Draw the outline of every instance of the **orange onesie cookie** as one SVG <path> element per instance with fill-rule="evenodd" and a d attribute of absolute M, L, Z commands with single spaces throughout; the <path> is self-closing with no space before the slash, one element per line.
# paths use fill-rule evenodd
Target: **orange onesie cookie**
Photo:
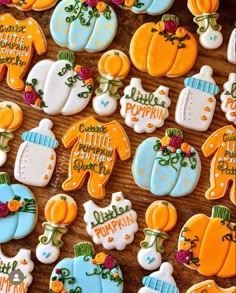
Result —
<path fill-rule="evenodd" d="M 212 200 L 220 198 L 224 196 L 229 188 L 230 198 L 233 204 L 236 204 L 236 196 L 235 192 L 236 188 L 236 133 L 234 125 L 229 125 L 219 129 L 212 134 L 205 142 L 202 147 L 202 150 L 205 157 L 209 157 L 215 154 L 211 162 L 210 181 L 211 187 L 206 191 L 205 195 L 207 199 Z"/>
<path fill-rule="evenodd" d="M 10 13 L 0 15 L 0 82 L 3 78 L 4 74 L 7 68 L 7 82 L 10 87 L 15 90 L 23 90 L 24 86 L 23 78 L 30 64 L 33 54 L 35 48 L 37 54 L 41 55 L 45 53 L 47 49 L 46 39 L 40 26 L 34 19 L 30 17 L 24 20 L 19 20 L 15 19 Z"/>
<path fill-rule="evenodd" d="M 48 9 L 49 9 L 55 5 L 58 1 L 58 0 L 19 0 L 10 0 L 5 3 L 10 7 L 14 7 L 20 10 L 25 11 L 31 10 L 38 11 L 42 11 Z M 0 4 L 1 2 L 1 0 L 0 0 Z"/>
<path fill-rule="evenodd" d="M 236 287 L 234 286 L 233 286 L 229 288 L 222 288 L 218 286 L 214 280 L 207 280 L 205 281 L 204 281 L 194 285 L 185 292 L 188 293 L 200 293 L 204 292 L 209 293 L 235 293 L 236 291 Z"/>
<path fill-rule="evenodd" d="M 79 189 L 83 184 L 88 173 L 90 176 L 88 183 L 88 191 L 91 196 L 97 198 L 103 198 L 105 194 L 104 186 L 108 180 L 110 176 L 115 163 L 117 151 L 121 160 L 127 160 L 131 155 L 131 150 L 129 140 L 122 126 L 116 121 L 112 121 L 108 123 L 101 123 L 92 117 L 87 117 L 89 118 L 79 120 L 70 127 L 62 138 L 63 145 L 67 148 L 74 146 L 71 152 L 69 167 L 69 176 L 62 186 L 65 191 L 70 191 Z"/>

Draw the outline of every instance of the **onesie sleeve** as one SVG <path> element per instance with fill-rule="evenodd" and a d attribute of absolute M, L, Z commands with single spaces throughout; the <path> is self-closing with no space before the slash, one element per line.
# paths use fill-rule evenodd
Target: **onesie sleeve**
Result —
<path fill-rule="evenodd" d="M 42 55 L 42 54 L 46 53 L 47 49 L 47 44 L 45 36 L 41 28 L 37 22 L 33 19 L 31 17 L 28 23 L 31 22 L 31 28 L 30 30 L 33 44 L 36 51 L 38 55 Z"/>
<path fill-rule="evenodd" d="M 114 129 L 113 139 L 115 140 L 116 148 L 117 151 L 121 160 L 127 160 L 131 155 L 131 148 L 130 143 L 128 137 L 126 133 L 120 124 L 116 121 L 114 123 L 113 131 Z"/>
<path fill-rule="evenodd" d="M 69 148 L 73 146 L 78 139 L 78 138 L 80 134 L 79 129 L 79 125 L 80 125 L 82 121 L 79 121 L 74 124 L 67 130 L 65 134 L 62 138 L 62 142 L 65 148 Z"/>

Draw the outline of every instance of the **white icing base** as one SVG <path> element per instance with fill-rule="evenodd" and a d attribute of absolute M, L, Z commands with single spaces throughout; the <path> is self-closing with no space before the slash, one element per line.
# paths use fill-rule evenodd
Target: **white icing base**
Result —
<path fill-rule="evenodd" d="M 227 58 L 228 62 L 233 63 L 231 64 L 236 64 L 236 29 L 235 27 L 231 34 L 228 45 L 227 50 Z"/>
<path fill-rule="evenodd" d="M 99 96 L 95 96 L 93 99 L 93 108 L 96 113 L 101 116 L 109 116 L 113 114 L 116 110 L 117 106 L 117 100 L 109 95 L 110 94 L 106 93 Z"/>
<path fill-rule="evenodd" d="M 140 249 L 137 255 L 137 259 L 140 266 L 145 269 L 148 270 L 152 270 L 156 269 L 160 266 L 162 261 L 162 257 L 160 253 L 156 251 L 156 249 L 154 245 L 153 247 L 145 249 L 143 248 Z"/>
<path fill-rule="evenodd" d="M 39 243 L 37 247 L 36 248 L 36 256 L 37 258 L 41 263 L 48 264 L 54 263 L 58 258 L 60 254 L 60 249 L 54 246 L 50 243 L 48 245 L 44 245 L 40 243 Z"/>
<path fill-rule="evenodd" d="M 7 153 L 2 151 L 0 151 L 0 167 L 2 167 L 5 163 L 7 159 Z"/>

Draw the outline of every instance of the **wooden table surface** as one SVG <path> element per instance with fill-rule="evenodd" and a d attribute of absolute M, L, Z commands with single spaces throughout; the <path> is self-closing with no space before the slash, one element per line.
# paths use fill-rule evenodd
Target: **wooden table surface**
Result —
<path fill-rule="evenodd" d="M 214 201 L 208 201 L 203 194 L 209 187 L 209 175 L 211 158 L 204 158 L 201 150 L 201 146 L 209 135 L 219 128 L 229 124 L 220 108 L 220 95 L 216 95 L 217 101 L 216 108 L 213 120 L 207 132 L 199 132 L 181 128 L 175 123 L 174 114 L 178 96 L 183 87 L 184 77 L 198 73 L 202 65 L 210 65 L 214 71 L 214 78 L 221 92 L 230 72 L 235 72 L 235 67 L 226 61 L 226 53 L 228 41 L 235 22 L 235 14 L 232 9 L 236 4 L 235 0 L 222 0 L 218 10 L 220 17 L 218 21 L 222 26 L 222 31 L 224 38 L 223 44 L 219 49 L 211 51 L 199 46 L 198 58 L 192 69 L 186 76 L 175 78 L 155 78 L 132 67 L 128 77 L 124 80 L 124 84 L 128 85 L 132 77 L 142 78 L 143 86 L 147 91 L 153 91 L 161 84 L 170 88 L 171 105 L 169 109 L 170 114 L 164 125 L 151 134 L 138 134 L 124 124 L 124 120 L 119 113 L 119 109 L 110 117 L 100 117 L 94 113 L 91 101 L 83 112 L 73 116 L 48 116 L 43 112 L 35 110 L 22 101 L 22 92 L 16 92 L 8 87 L 4 78 L 0 84 L 0 101 L 7 100 L 15 102 L 24 110 L 24 122 L 21 128 L 15 132 L 15 139 L 10 144 L 11 150 L 8 154 L 8 161 L 0 170 L 8 172 L 11 178 L 12 183 L 16 182 L 13 175 L 13 169 L 17 151 L 21 141 L 21 133 L 37 126 L 42 117 L 53 120 L 55 137 L 60 141 L 66 129 L 80 118 L 92 115 L 102 122 L 107 122 L 114 119 L 122 124 L 130 139 L 132 150 L 132 157 L 127 161 L 123 162 L 118 159 L 110 179 L 106 186 L 106 197 L 102 200 L 94 200 L 101 206 L 107 206 L 110 202 L 112 192 L 122 191 L 126 198 L 132 201 L 133 208 L 138 214 L 139 229 L 132 244 L 128 245 L 124 251 L 109 251 L 117 260 L 121 267 L 124 278 L 124 293 L 135 293 L 142 285 L 142 278 L 151 273 L 140 268 L 136 259 L 140 241 L 144 238 L 142 230 L 146 227 L 145 220 L 145 211 L 152 202 L 158 199 L 164 199 L 169 201 L 176 207 L 178 214 L 178 221 L 176 226 L 169 234 L 169 239 L 164 242 L 165 250 L 163 254 L 163 261 L 168 261 L 174 266 L 174 277 L 180 292 L 184 292 L 194 284 L 207 279 L 196 271 L 190 270 L 175 260 L 179 233 L 185 222 L 192 216 L 198 213 L 203 213 L 210 216 L 213 205 L 218 204 L 224 205 L 235 211 L 227 193 L 225 197 Z M 140 188 L 135 184 L 131 171 L 131 165 L 137 146 L 145 139 L 152 136 L 163 137 L 165 129 L 170 127 L 178 127 L 183 130 L 185 139 L 197 149 L 201 158 L 202 168 L 200 180 L 194 192 L 182 198 L 162 197 L 156 197 L 149 192 Z M 46 203 L 51 196 L 63 192 L 61 185 L 67 177 L 70 150 L 65 150 L 61 142 L 57 150 L 58 157 L 55 172 L 48 186 L 44 188 L 30 187 L 37 200 L 39 209 L 38 220 L 35 228 L 31 234 L 22 240 L 13 240 L 6 244 L 2 245 L 3 252 L 9 256 L 13 256 L 23 247 L 31 250 L 35 268 L 33 272 L 34 280 L 28 292 L 33 293 L 48 292 L 49 281 L 50 275 L 55 264 L 47 265 L 42 264 L 35 258 L 35 249 L 38 243 L 38 238 L 43 232 L 41 224 L 45 221 L 44 214 L 44 208 Z M 66 257 L 73 257 L 73 246 L 80 241 L 92 241 L 85 231 L 85 224 L 83 220 L 84 212 L 83 203 L 91 199 L 87 192 L 87 183 L 81 189 L 67 194 L 73 196 L 78 205 L 78 216 L 74 223 L 68 226 L 69 232 L 63 237 L 64 243 L 59 260 Z M 130 40 L 136 29 L 146 22 L 160 20 L 161 16 L 139 15 L 114 7 L 118 17 L 119 25 L 116 37 L 108 49 L 119 49 L 128 54 Z M 56 60 L 60 48 L 52 39 L 49 28 L 49 24 L 53 8 L 43 12 L 21 12 L 15 9 L 0 6 L 0 13 L 12 13 L 15 18 L 22 19 L 31 16 L 41 25 L 46 36 L 48 44 L 48 52 L 42 56 L 34 55 L 31 66 L 40 60 L 47 59 Z M 176 0 L 169 13 L 179 16 L 181 25 L 186 27 L 198 39 L 196 32 L 197 27 L 193 22 L 193 17 L 187 8 L 185 0 Z M 102 53 L 76 53 L 76 63 L 92 67 L 95 80 L 98 75 L 97 63 Z M 231 286 L 236 282 L 234 278 L 221 279 L 216 277 L 214 279 L 222 288 Z M 104 251 L 103 247 L 94 244 L 95 252 Z M 235 212 L 233 218 L 235 223 Z"/>

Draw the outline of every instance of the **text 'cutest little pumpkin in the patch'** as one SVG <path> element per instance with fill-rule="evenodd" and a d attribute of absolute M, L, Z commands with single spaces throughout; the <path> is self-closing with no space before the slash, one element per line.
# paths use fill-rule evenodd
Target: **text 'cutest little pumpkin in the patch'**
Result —
<path fill-rule="evenodd" d="M 130 44 L 130 57 L 135 67 L 141 71 L 146 72 L 153 76 L 159 77 L 163 76 L 174 77 L 181 76 L 187 73 L 191 69 L 195 62 L 197 55 L 197 44 L 195 39 L 192 34 L 182 27 L 179 27 L 179 20 L 177 16 L 168 14 L 161 17 L 163 19 L 156 24 L 153 22 L 143 24 L 134 34 Z"/>

